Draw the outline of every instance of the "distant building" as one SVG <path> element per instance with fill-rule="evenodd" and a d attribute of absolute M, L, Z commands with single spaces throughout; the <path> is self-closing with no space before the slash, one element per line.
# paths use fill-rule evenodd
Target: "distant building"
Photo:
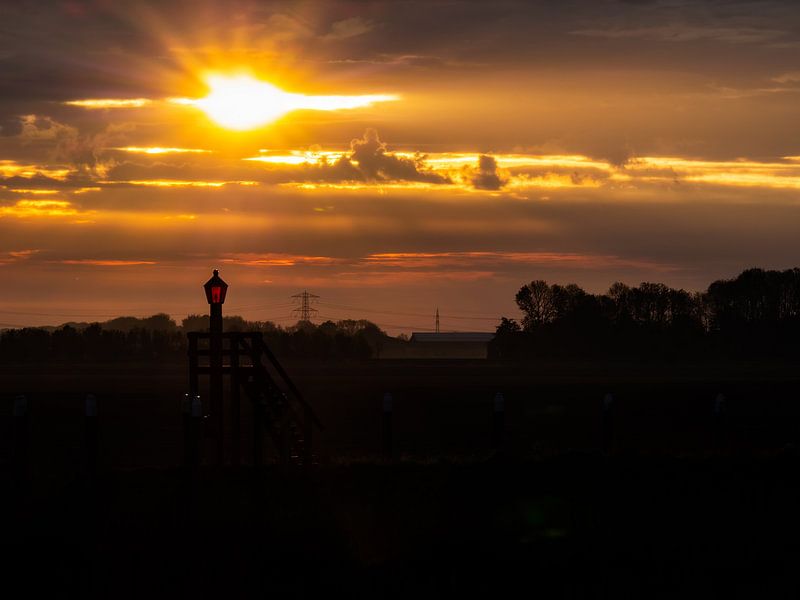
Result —
<path fill-rule="evenodd" d="M 409 341 L 417 343 L 482 343 L 487 344 L 495 337 L 495 333 L 483 332 L 461 332 L 439 333 L 413 332 Z"/>
<path fill-rule="evenodd" d="M 432 359 L 485 359 L 488 355 L 488 344 L 494 337 L 495 333 L 477 332 L 427 333 L 413 332 L 408 343 L 393 345 L 385 348 L 382 357 L 387 358 Z"/>

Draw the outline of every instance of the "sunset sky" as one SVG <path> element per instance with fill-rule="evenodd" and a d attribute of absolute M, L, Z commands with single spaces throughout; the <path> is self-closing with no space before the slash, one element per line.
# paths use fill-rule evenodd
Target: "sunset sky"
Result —
<path fill-rule="evenodd" d="M 752 266 L 781 269 L 800 265 L 800 7 L 795 1 L 565 0 L 558 2 L 316 2 L 75 0 L 60 2 L 3 2 L 0 6 L 0 275 L 3 279 L 0 326 L 51 324 L 166 312 L 177 318 L 208 310 L 200 287 L 216 266 L 230 285 L 226 313 L 291 325 L 291 295 L 306 289 L 320 296 L 320 318 L 369 318 L 393 333 L 430 330 L 437 305 L 444 330 L 493 330 L 500 315 L 517 317 L 513 293 L 531 279 L 578 284 L 595 293 L 615 282 L 659 281 L 693 291 Z"/>

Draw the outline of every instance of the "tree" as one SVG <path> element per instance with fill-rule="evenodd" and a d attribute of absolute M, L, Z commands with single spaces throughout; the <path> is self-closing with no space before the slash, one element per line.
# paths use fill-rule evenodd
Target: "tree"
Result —
<path fill-rule="evenodd" d="M 496 329 L 496 336 L 501 336 L 518 333 L 522 330 L 516 320 L 507 318 L 503 316 L 501 320 Z"/>
<path fill-rule="evenodd" d="M 535 280 L 530 283 L 522 287 L 517 293 L 515 299 L 518 306 L 524 314 L 522 322 L 522 326 L 524 330 L 529 331 L 540 325 L 551 322 L 555 318 L 556 314 L 552 290 L 545 280 Z"/>

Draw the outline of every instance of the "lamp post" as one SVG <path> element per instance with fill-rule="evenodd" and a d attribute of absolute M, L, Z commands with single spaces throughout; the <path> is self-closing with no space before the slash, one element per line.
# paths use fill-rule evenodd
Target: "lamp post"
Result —
<path fill-rule="evenodd" d="M 222 368 L 222 331 L 223 327 L 222 306 L 225 300 L 228 286 L 219 276 L 219 271 L 215 269 L 211 278 L 204 285 L 205 294 L 210 307 L 209 365 L 210 369 L 209 385 L 210 389 L 210 408 L 217 440 L 218 463 L 222 463 L 224 458 L 223 393 Z"/>

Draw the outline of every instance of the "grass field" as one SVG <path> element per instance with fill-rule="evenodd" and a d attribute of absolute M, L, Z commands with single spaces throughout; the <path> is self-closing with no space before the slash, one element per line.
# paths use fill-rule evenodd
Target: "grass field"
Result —
<path fill-rule="evenodd" d="M 601 597 L 796 597 L 799 586 L 793 571 L 800 552 L 797 507 L 800 496 L 796 442 L 800 412 L 800 374 L 789 364 L 688 365 L 562 364 L 513 365 L 487 362 L 395 362 L 287 363 L 287 368 L 324 423 L 318 454 L 320 464 L 307 472 L 272 465 L 261 471 L 214 467 L 211 439 L 205 439 L 207 464 L 194 479 L 183 472 L 180 402 L 188 381 L 185 365 L 88 365 L 6 366 L 2 368 L 2 512 L 6 519 L 4 577 L 25 585 L 30 594 L 64 597 L 300 597 L 343 595 L 360 598 L 508 597 L 520 588 L 525 596 L 568 598 Z M 30 400 L 30 478 L 26 487 L 14 486 L 10 468 L 13 396 L 25 392 Z M 98 396 L 101 453 L 99 478 L 90 485 L 83 466 L 83 399 L 87 392 Z M 382 395 L 394 394 L 395 461 L 381 457 Z M 505 443 L 501 453 L 491 449 L 492 397 L 499 390 L 506 396 Z M 601 399 L 609 391 L 616 395 L 612 452 L 600 454 Z M 720 391 L 728 397 L 723 421 L 715 430 L 711 415 L 713 399 Z M 245 457 L 249 456 L 249 408 L 244 402 Z"/>
<path fill-rule="evenodd" d="M 505 450 L 516 458 L 532 458 L 572 451 L 592 451 L 600 444 L 601 400 L 608 391 L 614 394 L 614 445 L 617 451 L 679 456 L 718 450 L 753 453 L 774 452 L 795 441 L 800 427 L 800 372 L 792 364 L 649 365 L 570 363 L 518 365 L 478 361 L 367 361 L 359 363 L 327 363 L 308 361 L 287 364 L 287 369 L 319 415 L 326 429 L 318 438 L 321 462 L 367 460 L 381 452 L 382 396 L 387 391 L 394 396 L 394 443 L 397 456 L 422 460 L 484 457 L 491 449 L 493 397 L 499 390 L 506 398 Z M 32 460 L 41 466 L 37 472 L 69 470 L 81 453 L 84 398 L 88 392 L 97 395 L 104 464 L 110 467 L 174 467 L 182 461 L 180 401 L 187 388 L 186 364 L 5 366 L 0 371 L 0 411 L 5 439 L 10 439 L 12 397 L 23 392 L 29 398 Z M 712 405 L 717 393 L 725 393 L 726 401 L 722 433 L 712 440 Z M 244 456 L 248 456 L 251 410 L 247 399 L 243 400 Z M 7 461 L 10 446 L 4 443 L 0 456 Z"/>

